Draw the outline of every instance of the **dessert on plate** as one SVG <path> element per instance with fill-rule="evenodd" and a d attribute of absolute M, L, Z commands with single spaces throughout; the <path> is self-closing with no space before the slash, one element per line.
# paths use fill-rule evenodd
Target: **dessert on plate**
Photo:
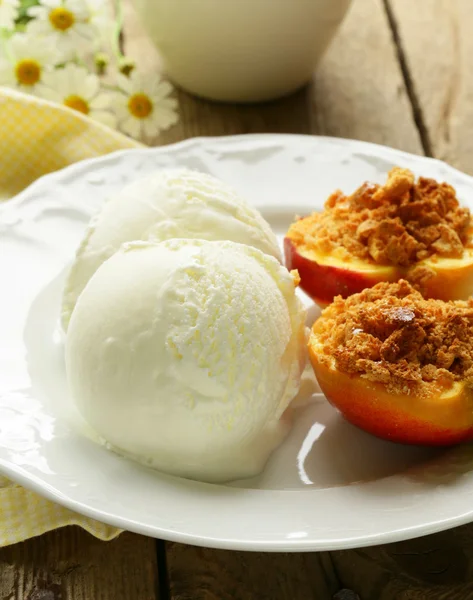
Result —
<path fill-rule="evenodd" d="M 148 176 L 137 179 L 107 201 L 100 212 L 91 220 L 78 249 L 65 286 L 62 308 L 62 325 L 66 331 L 78 297 L 99 266 L 116 252 L 123 243 L 139 240 L 160 241 L 175 238 L 183 238 L 215 240 L 228 240 L 253 246 L 280 260 L 281 256 L 277 240 L 269 225 L 257 210 L 251 206 L 229 186 L 210 175 L 182 168 L 160 170 Z"/>
<path fill-rule="evenodd" d="M 309 357 L 321 388 L 327 398 L 350 422 L 375 435 L 392 441 L 426 445 L 449 445 L 473 439 L 473 299 L 446 302 L 438 299 L 426 299 L 405 280 L 394 283 L 381 282 L 347 298 L 337 297 L 314 324 L 309 339 Z"/>
<path fill-rule="evenodd" d="M 72 397 L 87 422 L 116 451 L 165 472 L 207 481 L 223 481 L 252 476 L 261 471 L 271 452 L 283 439 L 288 427 L 283 416 L 288 404 L 297 393 L 306 358 L 305 313 L 295 291 L 299 279 L 274 258 L 253 247 L 229 241 L 172 239 L 162 242 L 135 242 L 127 244 L 97 268 L 77 300 L 68 328 L 66 342 L 66 367 Z"/>
<path fill-rule="evenodd" d="M 450 185 L 421 177 L 416 181 L 412 172 L 397 167 L 391 170 L 384 185 L 365 183 L 350 196 L 346 196 L 340 191 L 334 192 L 327 200 L 323 211 L 297 220 L 290 226 L 285 239 L 286 267 L 299 270 L 302 289 L 323 308 L 339 295 L 347 297 L 381 281 L 396 281 L 404 277 L 427 297 L 445 300 L 467 299 L 473 291 L 473 222 L 469 209 L 460 205 L 454 189 Z"/>

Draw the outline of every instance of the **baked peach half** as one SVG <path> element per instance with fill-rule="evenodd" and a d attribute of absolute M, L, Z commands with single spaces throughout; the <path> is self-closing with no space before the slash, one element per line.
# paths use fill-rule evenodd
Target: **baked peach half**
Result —
<path fill-rule="evenodd" d="M 337 408 L 349 422 L 378 437 L 400 443 L 436 446 L 453 445 L 473 439 L 473 300 L 449 302 L 438 300 L 427 300 L 406 281 L 402 280 L 396 283 L 380 283 L 346 299 L 339 297 L 325 310 L 313 326 L 308 344 L 310 360 L 320 387 L 331 404 Z"/>
<path fill-rule="evenodd" d="M 473 292 L 473 224 L 469 209 L 460 206 L 453 188 L 447 184 L 421 178 L 416 182 L 411 172 L 397 167 L 389 173 L 385 186 L 365 184 L 349 197 L 337 191 L 328 198 L 323 211 L 298 219 L 290 226 L 284 241 L 286 266 L 290 269 L 297 269 L 301 278 L 300 287 L 323 308 L 338 295 L 345 297 L 382 282 L 394 282 L 402 278 L 408 280 L 427 297 L 448 300 L 468 298 Z"/>

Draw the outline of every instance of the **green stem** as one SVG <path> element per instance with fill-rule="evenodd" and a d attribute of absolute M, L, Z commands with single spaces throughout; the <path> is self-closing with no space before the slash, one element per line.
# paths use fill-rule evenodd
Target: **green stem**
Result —
<path fill-rule="evenodd" d="M 7 43 L 8 39 L 13 35 L 13 32 L 4 28 L 0 28 L 0 48 L 2 52 L 0 54 L 2 54 L 8 58 L 10 61 L 12 58 L 11 53 L 9 49 L 9 47 Z"/>
<path fill-rule="evenodd" d="M 124 57 L 121 46 L 120 39 L 121 34 L 123 26 L 124 19 L 123 14 L 123 4 L 122 0 L 115 0 L 114 4 L 115 6 L 115 28 L 113 33 L 112 42 L 112 49 L 118 60 Z"/>

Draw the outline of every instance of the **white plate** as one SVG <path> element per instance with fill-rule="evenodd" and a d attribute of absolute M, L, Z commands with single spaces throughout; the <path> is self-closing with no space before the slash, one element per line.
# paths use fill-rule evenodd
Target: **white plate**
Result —
<path fill-rule="evenodd" d="M 345 422 L 322 397 L 306 395 L 297 411 L 298 417 L 290 437 L 274 455 L 260 477 L 231 485 L 208 485 L 156 473 L 113 454 L 85 437 L 70 405 L 64 370 L 62 341 L 57 322 L 64 273 L 91 215 L 101 206 L 105 198 L 131 180 L 161 167 L 180 165 L 210 172 L 233 185 L 259 208 L 281 236 L 295 214 L 320 208 L 327 195 L 337 187 L 351 193 L 365 179 L 382 182 L 393 165 L 409 167 L 416 173 L 448 181 L 456 187 L 461 200 L 473 209 L 473 179 L 442 163 L 366 143 L 317 137 L 262 135 L 193 140 L 168 147 L 121 152 L 77 164 L 39 180 L 0 209 L 0 472 L 25 486 L 76 511 L 120 527 L 148 535 L 192 544 L 235 549 L 286 551 L 323 550 L 383 543 L 435 532 L 473 520 L 473 446 L 437 451 L 399 446 L 370 437 Z"/>

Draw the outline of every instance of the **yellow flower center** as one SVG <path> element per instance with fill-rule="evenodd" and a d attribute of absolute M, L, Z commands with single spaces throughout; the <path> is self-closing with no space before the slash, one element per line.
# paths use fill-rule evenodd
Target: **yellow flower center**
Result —
<path fill-rule="evenodd" d="M 138 93 L 133 95 L 129 98 L 128 104 L 128 108 L 131 114 L 137 118 L 142 119 L 146 118 L 152 113 L 153 109 L 153 105 L 151 101 L 147 95 L 142 93 Z"/>
<path fill-rule="evenodd" d="M 15 73 L 18 83 L 29 86 L 35 85 L 40 79 L 41 75 L 41 65 L 33 59 L 23 59 L 16 64 Z"/>
<path fill-rule="evenodd" d="M 50 11 L 49 15 L 49 19 L 52 26 L 56 29 L 61 31 L 65 31 L 74 25 L 75 21 L 75 17 L 73 13 L 69 10 L 63 7 L 56 7 Z"/>
<path fill-rule="evenodd" d="M 76 95 L 71 95 L 64 100 L 64 105 L 68 106 L 68 107 L 80 112 L 84 114 L 88 114 L 90 109 L 88 103 L 80 97 Z"/>

